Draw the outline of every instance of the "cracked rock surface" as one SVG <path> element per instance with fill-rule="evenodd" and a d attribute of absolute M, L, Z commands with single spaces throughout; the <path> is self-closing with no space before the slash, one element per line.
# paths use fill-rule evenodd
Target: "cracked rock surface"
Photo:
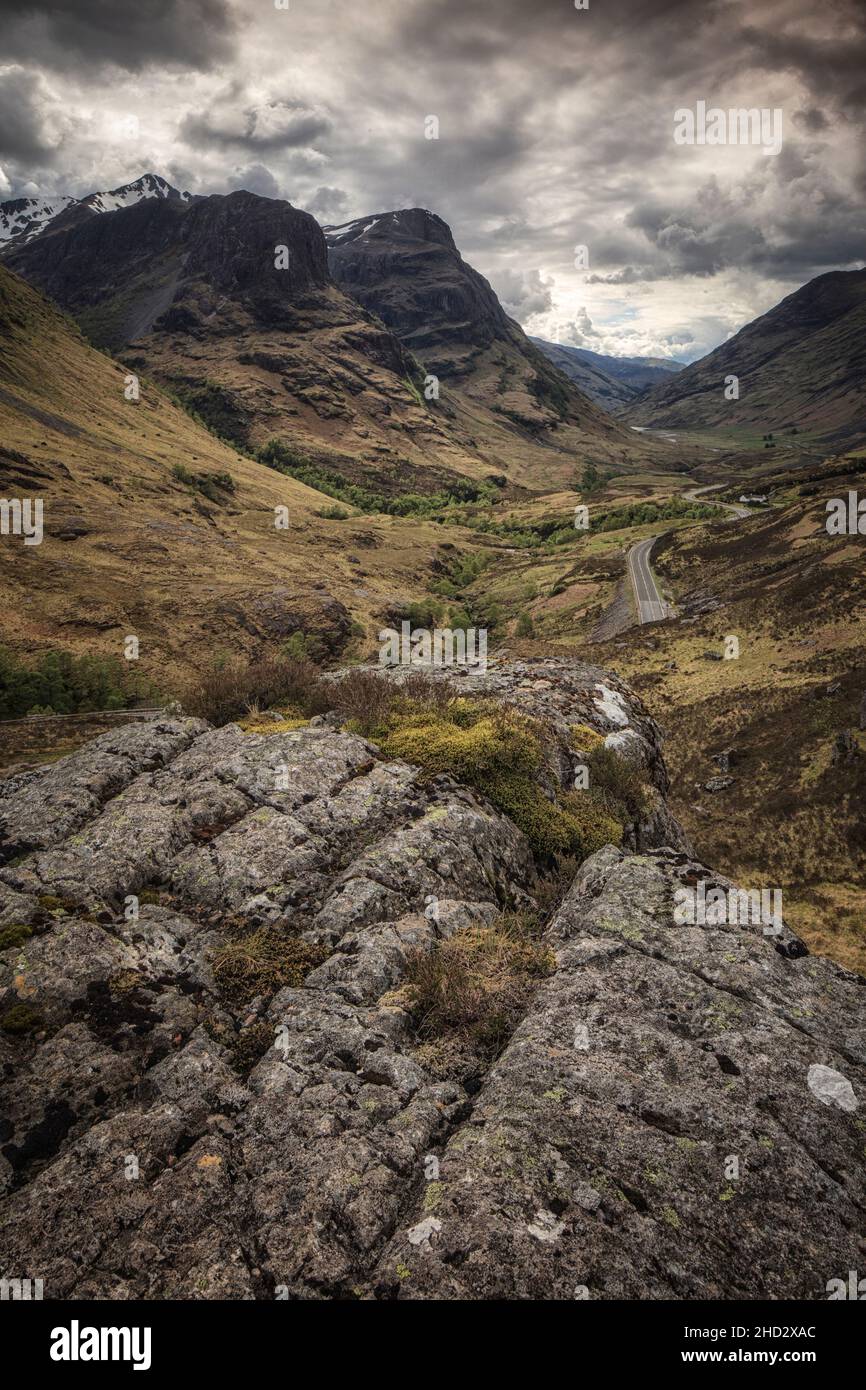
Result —
<path fill-rule="evenodd" d="M 439 1224 L 420 1245 L 415 1238 L 423 1204 L 416 1205 L 378 1263 L 379 1296 L 478 1299 L 823 1299 L 828 1281 L 864 1260 L 863 1105 L 866 1094 L 865 980 L 825 960 L 811 958 L 787 930 L 768 936 L 760 925 L 677 925 L 673 893 L 699 879 L 729 888 L 730 884 L 668 849 L 631 856 L 609 846 L 587 861 L 550 927 L 559 963 L 486 1081 L 468 1118 L 441 1152 L 436 1190 L 425 1206 Z M 816 1090 L 814 1068 L 832 1073 Z"/>
<path fill-rule="evenodd" d="M 471 790 L 382 758 L 374 744 L 329 725 L 263 735 L 177 717 L 112 731 L 51 766 L 11 779 L 0 788 L 0 1090 L 0 1273 L 42 1279 L 49 1298 L 636 1298 L 822 1297 L 825 1281 L 863 1263 L 862 1126 L 866 1056 L 862 979 L 810 956 L 786 928 L 677 925 L 673 893 L 700 880 L 728 886 L 695 863 L 664 803 L 666 780 L 658 730 L 626 686 L 593 666 L 545 661 L 493 664 L 481 689 L 549 719 L 561 734 L 562 785 L 571 785 L 567 731 L 577 722 L 626 743 L 658 793 L 654 812 L 625 841 L 588 859 L 546 932 L 558 961 L 493 1068 L 471 1089 L 426 1072 L 400 991 L 411 952 L 430 949 L 462 929 L 534 907 L 540 878 L 522 833 Z M 240 1003 L 223 993 L 214 960 L 239 929 L 297 942 L 311 953 L 303 978 Z"/>

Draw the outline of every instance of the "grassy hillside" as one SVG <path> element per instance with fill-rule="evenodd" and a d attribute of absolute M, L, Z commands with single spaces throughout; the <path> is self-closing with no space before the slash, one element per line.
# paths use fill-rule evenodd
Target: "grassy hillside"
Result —
<path fill-rule="evenodd" d="M 53 647 L 121 656 L 126 634 L 140 637 L 139 669 L 163 690 L 222 651 L 253 654 L 300 631 L 318 634 L 327 653 L 368 651 L 383 614 L 427 593 L 434 577 L 447 571 L 451 556 L 478 546 L 474 533 L 428 520 L 356 513 L 310 487 L 252 460 L 220 441 L 144 376 L 138 403 L 124 399 L 125 369 L 89 345 L 74 324 L 23 282 L 0 266 L 0 332 L 4 345 L 0 369 L 0 496 L 44 499 L 45 537 L 41 546 L 27 546 L 15 535 L 0 538 L 0 586 L 4 615 L 4 642 L 22 657 Z M 289 530 L 275 529 L 276 507 L 288 508 Z"/>
<path fill-rule="evenodd" d="M 653 563 L 667 591 L 681 606 L 676 621 L 633 630 L 597 651 L 635 685 L 667 731 L 666 755 L 673 782 L 672 806 L 692 836 L 700 857 L 748 886 L 782 887 L 787 918 L 813 948 L 866 973 L 866 734 L 863 704 L 866 682 L 866 536 L 829 537 L 825 528 L 824 501 L 862 483 L 862 472 L 854 471 L 794 489 L 785 504 L 767 515 L 678 531 L 659 544 Z M 715 757 L 730 749 L 730 785 L 714 792 L 706 784 L 721 771 Z M 719 661 L 728 635 L 739 638 L 739 658 Z M 839 736 L 848 734 L 847 748 L 839 746 Z"/>
<path fill-rule="evenodd" d="M 717 428 L 747 436 L 772 431 L 786 438 L 800 434 L 833 442 L 836 447 L 850 447 L 866 435 L 866 270 L 832 272 L 811 281 L 744 328 L 723 345 L 651 391 L 623 413 L 633 424 L 680 429 Z M 725 399 L 726 377 L 738 377 L 739 399 Z"/>

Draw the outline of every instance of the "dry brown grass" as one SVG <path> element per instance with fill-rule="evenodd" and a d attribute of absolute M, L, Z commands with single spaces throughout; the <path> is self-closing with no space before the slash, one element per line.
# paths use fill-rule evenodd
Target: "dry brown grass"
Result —
<path fill-rule="evenodd" d="M 404 994 L 412 1014 L 423 1061 L 438 1074 L 465 1076 L 485 1069 L 504 1048 L 540 980 L 551 973 L 556 965 L 551 951 L 539 938 L 538 919 L 510 913 L 491 925 L 466 927 L 428 950 L 418 950 L 410 959 Z"/>
<path fill-rule="evenodd" d="M 272 654 L 254 662 L 235 660 L 213 667 L 187 686 L 181 695 L 181 702 L 186 713 L 219 726 L 281 703 L 296 707 L 307 716 L 323 712 L 330 707 L 330 694 L 316 667 L 306 660 Z"/>

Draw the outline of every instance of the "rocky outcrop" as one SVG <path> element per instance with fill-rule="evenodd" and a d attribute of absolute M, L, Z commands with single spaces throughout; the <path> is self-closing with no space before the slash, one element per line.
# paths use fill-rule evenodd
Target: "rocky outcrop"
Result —
<path fill-rule="evenodd" d="M 440 1079 L 428 1069 L 401 986 L 414 953 L 434 951 L 458 933 L 535 907 L 544 885 L 521 832 L 480 797 L 446 777 L 425 778 L 324 717 L 313 727 L 258 734 L 177 717 L 112 731 L 62 761 L 6 783 L 0 880 L 0 1250 L 4 1275 L 43 1278 L 47 1297 L 175 1298 L 822 1297 L 823 1281 L 854 1266 L 863 1198 L 856 1185 L 866 1055 L 860 978 L 809 956 L 786 928 L 677 925 L 673 893 L 712 875 L 663 840 L 662 822 L 635 831 L 658 846 L 638 854 L 610 846 L 589 859 L 545 934 L 557 961 L 493 1069 L 474 1084 Z M 592 666 L 526 662 L 492 666 L 485 689 L 565 728 L 581 723 L 603 738 L 621 735 L 662 798 L 666 779 L 655 726 L 624 685 Z M 244 974 L 267 946 L 275 973 L 239 990 L 226 962 Z"/>
<path fill-rule="evenodd" d="M 863 1263 L 862 1120 L 857 1117 L 866 1092 L 864 980 L 828 962 L 809 958 L 789 932 L 767 937 L 760 926 L 676 925 L 673 912 L 674 891 L 700 879 L 730 887 L 687 858 L 663 850 L 632 857 L 610 847 L 588 861 L 552 924 L 551 936 L 560 943 L 557 969 L 476 1099 L 470 1116 L 441 1153 L 436 1190 L 417 1202 L 377 1265 L 378 1294 L 416 1298 L 822 1299 L 829 1280 Z"/>
<path fill-rule="evenodd" d="M 685 833 L 667 807 L 668 777 L 662 751 L 663 735 L 636 694 L 622 680 L 597 666 L 572 659 L 555 657 L 515 660 L 493 656 L 484 672 L 466 667 L 424 667 L 427 677 L 447 681 L 461 694 L 500 701 L 543 723 L 547 735 L 548 793 L 574 788 L 577 774 L 598 735 L 606 747 L 636 767 L 644 781 L 644 800 L 639 814 L 625 827 L 624 844 L 633 850 L 665 846 L 686 850 L 690 849 Z M 398 683 L 405 680 L 413 668 L 399 667 L 384 668 L 384 674 Z"/>

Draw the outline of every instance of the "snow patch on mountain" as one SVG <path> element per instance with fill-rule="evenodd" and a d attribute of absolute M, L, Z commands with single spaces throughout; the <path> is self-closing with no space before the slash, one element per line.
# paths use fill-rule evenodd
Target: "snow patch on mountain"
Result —
<path fill-rule="evenodd" d="M 148 198 L 178 199 L 188 203 L 192 197 L 191 193 L 179 191 L 159 175 L 147 173 L 136 180 L 112 190 L 94 192 L 80 199 L 69 196 L 19 198 L 0 203 L 0 243 L 27 243 L 48 230 L 55 219 L 71 208 L 78 207 L 96 214 L 111 212 L 128 207 Z"/>

